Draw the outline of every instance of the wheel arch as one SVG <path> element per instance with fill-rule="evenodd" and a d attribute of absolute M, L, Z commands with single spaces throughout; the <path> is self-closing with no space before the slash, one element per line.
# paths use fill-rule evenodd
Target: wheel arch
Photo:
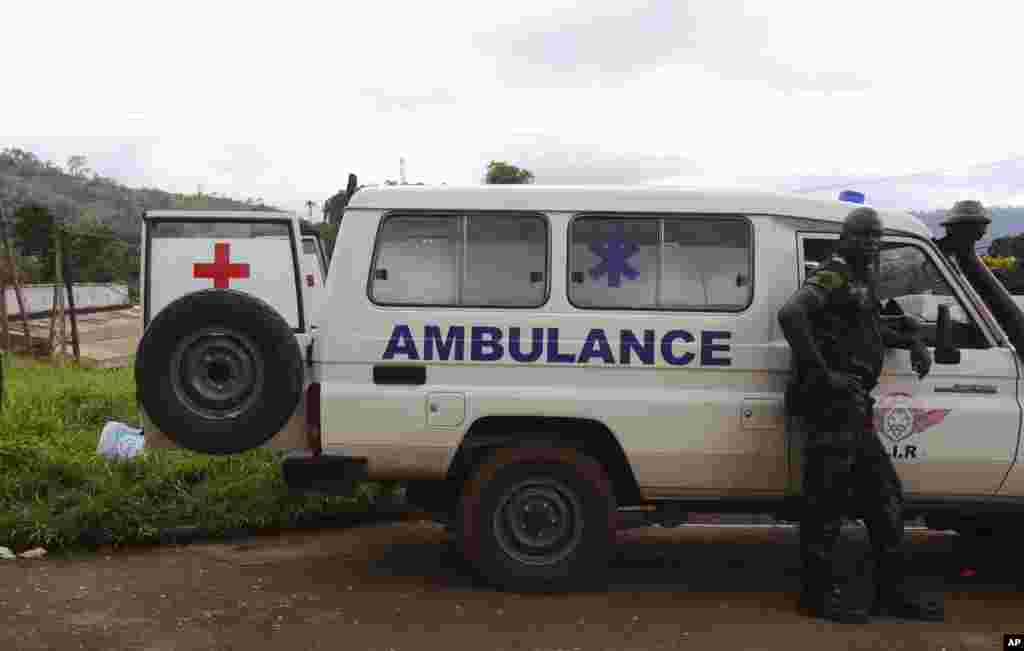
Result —
<path fill-rule="evenodd" d="M 555 447 L 566 447 L 574 449 L 594 459 L 604 467 L 610 479 L 618 506 L 629 506 L 641 503 L 641 491 L 624 450 L 615 434 L 603 423 L 593 419 L 562 417 L 484 416 L 473 422 L 452 458 L 447 474 L 447 484 L 453 488 L 453 498 L 457 499 L 462 487 L 475 467 L 497 448 L 520 445 L 541 440 Z"/>

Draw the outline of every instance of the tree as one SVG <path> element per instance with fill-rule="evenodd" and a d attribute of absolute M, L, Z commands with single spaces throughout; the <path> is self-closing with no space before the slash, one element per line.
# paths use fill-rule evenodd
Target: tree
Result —
<path fill-rule="evenodd" d="M 1009 292 L 1013 294 L 1024 293 L 1024 266 L 1015 262 L 1024 259 L 1024 234 L 1015 235 L 997 238 L 993 240 L 988 250 L 988 255 L 982 258 L 993 270 L 994 274 L 1001 280 Z M 989 263 L 996 260 L 1006 262 L 994 265 Z M 1011 264 L 1007 262 L 1011 259 L 1015 261 Z"/>
<path fill-rule="evenodd" d="M 111 227 L 94 218 L 87 217 L 74 224 L 65 226 L 64 254 L 68 256 L 75 282 L 103 282 L 124 281 L 130 279 L 133 272 L 138 270 L 138 259 L 133 250 L 127 243 L 119 240 Z"/>
<path fill-rule="evenodd" d="M 88 171 L 87 162 L 87 157 L 83 155 L 73 155 L 68 158 L 67 165 L 68 173 L 75 177 L 84 177 Z"/>
<path fill-rule="evenodd" d="M 343 214 L 352 195 L 364 186 L 359 186 L 356 175 L 350 173 L 348 179 L 348 183 L 346 188 L 340 190 L 325 202 L 323 211 L 329 224 L 339 225 Z"/>
<path fill-rule="evenodd" d="M 112 228 L 98 219 L 90 210 L 85 210 L 77 222 L 64 224 L 63 254 L 67 257 L 75 282 L 106 282 L 129 280 L 139 267 L 139 257 L 135 247 L 119 238 Z M 34 257 L 34 262 L 26 260 L 23 266 L 30 271 L 34 282 L 52 282 L 55 278 L 56 251 L 55 244 L 58 222 L 51 209 L 38 203 L 31 203 L 22 206 L 15 212 L 14 233 L 18 248 L 23 255 Z"/>
<path fill-rule="evenodd" d="M 42 162 L 32 152 L 23 150 L 19 148 L 5 148 L 0 155 L 0 161 L 17 168 L 37 169 L 42 167 Z"/>
<path fill-rule="evenodd" d="M 528 170 L 516 166 L 503 161 L 492 161 L 488 164 L 485 183 L 490 184 L 530 184 L 534 179 L 533 173 Z"/>
<path fill-rule="evenodd" d="M 14 236 L 23 255 L 46 257 L 50 255 L 53 241 L 52 236 L 55 220 L 51 211 L 44 205 L 37 203 L 28 203 L 18 208 L 14 213 Z"/>
<path fill-rule="evenodd" d="M 337 236 L 339 228 L 338 224 L 328 223 L 321 223 L 316 226 L 321 240 L 324 246 L 325 252 L 325 257 L 330 261 Z"/>

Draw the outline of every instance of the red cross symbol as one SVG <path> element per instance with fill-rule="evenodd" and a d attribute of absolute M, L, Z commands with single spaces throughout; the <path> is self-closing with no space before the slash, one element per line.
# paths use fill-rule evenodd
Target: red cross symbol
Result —
<path fill-rule="evenodd" d="M 249 264 L 243 263 L 230 263 L 230 245 L 226 243 L 215 243 L 214 263 L 194 263 L 194 269 L 193 274 L 194 278 L 214 279 L 214 288 L 223 289 L 229 288 L 229 281 L 233 278 L 249 278 L 250 272 Z"/>

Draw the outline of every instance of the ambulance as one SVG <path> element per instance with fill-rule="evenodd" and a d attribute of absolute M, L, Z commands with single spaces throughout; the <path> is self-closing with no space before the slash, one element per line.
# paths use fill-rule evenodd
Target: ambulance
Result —
<path fill-rule="evenodd" d="M 793 520 L 800 506 L 802 440 L 782 409 L 791 356 L 776 317 L 781 306 L 834 248 L 845 216 L 859 203 L 764 192 L 656 187 L 408 186 L 365 188 L 351 195 L 338 235 L 314 327 L 303 291 L 302 233 L 293 217 L 262 213 L 149 213 L 143 221 L 145 332 L 139 344 L 135 374 L 148 445 L 230 455 L 261 446 L 283 450 L 283 478 L 295 490 L 346 494 L 361 480 L 405 481 L 408 500 L 448 524 L 464 557 L 486 580 L 512 590 L 564 590 L 600 576 L 627 513 L 637 510 L 762 512 Z M 912 371 L 907 351 L 890 349 L 878 388 L 875 426 L 904 483 L 907 518 L 923 517 L 930 527 L 972 533 L 986 528 L 1019 531 L 1024 504 L 1020 383 L 1024 312 L 973 252 L 984 226 L 952 222 L 939 240 L 914 215 L 879 209 L 885 230 L 878 280 L 887 319 L 920 330 L 936 363 L 922 380 Z"/>

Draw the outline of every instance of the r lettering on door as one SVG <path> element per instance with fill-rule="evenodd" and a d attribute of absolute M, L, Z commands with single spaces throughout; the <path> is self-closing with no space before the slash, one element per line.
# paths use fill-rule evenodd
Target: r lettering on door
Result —
<path fill-rule="evenodd" d="M 892 458 L 901 460 L 906 459 L 917 459 L 918 446 L 910 444 L 906 444 L 904 445 L 892 445 L 890 452 Z"/>

